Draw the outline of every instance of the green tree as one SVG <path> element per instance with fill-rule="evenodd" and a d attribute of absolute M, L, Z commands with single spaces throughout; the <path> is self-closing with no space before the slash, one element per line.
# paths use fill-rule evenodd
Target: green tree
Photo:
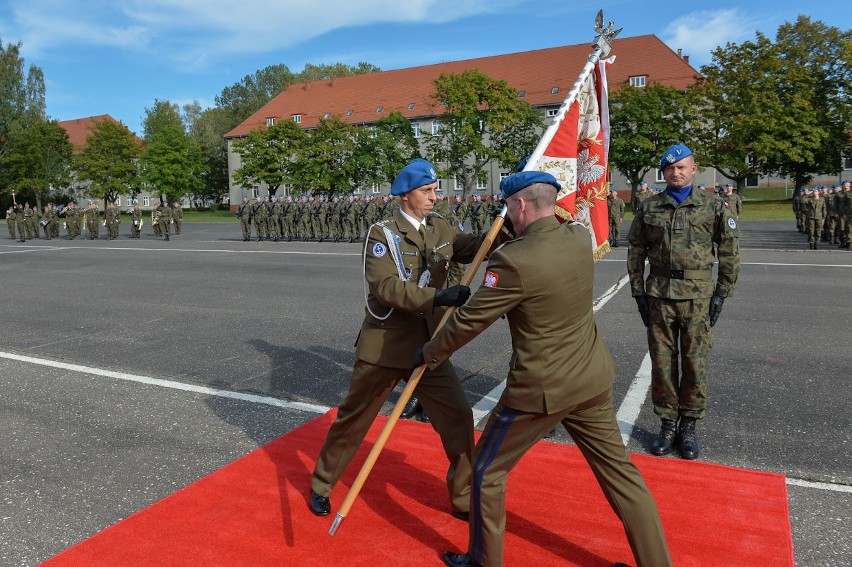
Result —
<path fill-rule="evenodd" d="M 687 99 L 684 93 L 661 83 L 654 83 L 642 88 L 625 85 L 610 98 L 610 138 L 609 160 L 612 167 L 622 173 L 630 183 L 634 204 L 638 185 L 648 172 L 658 167 L 660 156 L 671 145 L 685 140 L 688 135 L 685 125 L 689 114 Z"/>
<path fill-rule="evenodd" d="M 21 43 L 4 45 L 0 38 L 0 158 L 4 153 L 15 122 L 21 121 L 32 123 L 45 119 L 45 94 L 43 72 L 39 67 L 31 66 L 24 73 L 24 59 L 20 56 Z"/>
<path fill-rule="evenodd" d="M 221 108 L 209 108 L 202 110 L 197 101 L 184 107 L 184 114 L 189 123 L 189 136 L 200 148 L 204 165 L 201 175 L 202 186 L 199 191 L 191 194 L 191 198 L 196 207 L 202 207 L 213 202 L 221 202 L 229 193 L 228 158 L 227 143 L 223 137 L 231 128 L 230 120 L 227 111 Z"/>
<path fill-rule="evenodd" d="M 202 186 L 203 160 L 200 147 L 187 134 L 178 105 L 165 101 L 156 100 L 153 107 L 146 110 L 146 116 L 143 127 L 146 145 L 142 158 L 142 176 L 147 188 L 170 203 L 176 202 L 184 197 L 198 192 Z"/>
<path fill-rule="evenodd" d="M 298 174 L 294 181 L 297 192 L 318 194 L 322 193 L 337 194 L 350 192 L 354 178 L 354 171 L 352 159 L 355 151 L 356 127 L 345 122 L 335 116 L 325 119 L 321 119 L 315 129 L 309 131 L 306 145 L 300 156 L 297 164 Z"/>
<path fill-rule="evenodd" d="M 74 167 L 79 182 L 88 183 L 87 194 L 94 198 L 102 199 L 106 202 L 115 202 L 121 194 L 127 194 L 139 187 L 138 161 L 142 150 L 136 137 L 124 124 L 108 119 L 97 121 L 92 127 L 84 149 L 77 157 Z"/>
<path fill-rule="evenodd" d="M 55 121 L 39 121 L 32 123 L 15 121 L 10 132 L 10 141 L 4 154 L 0 161 L 0 166 L 9 180 L 7 189 L 14 193 L 34 196 L 37 207 L 41 208 L 44 202 L 70 184 L 71 179 L 70 168 L 73 148 L 66 131 Z"/>
<path fill-rule="evenodd" d="M 360 127 L 356 129 L 355 144 L 352 160 L 352 179 L 350 183 L 353 188 L 366 188 L 375 184 L 390 183 L 404 166 L 414 158 L 421 157 L 419 145 L 409 120 L 400 111 L 394 111 L 378 120 L 370 127 Z"/>
<path fill-rule="evenodd" d="M 842 169 L 842 155 L 848 152 L 852 143 L 852 108 L 849 101 L 849 89 L 852 84 L 852 33 L 800 15 L 795 22 L 781 24 L 776 35 L 775 46 L 780 63 L 776 88 L 783 110 L 779 120 L 780 129 L 777 133 L 785 145 L 769 159 L 768 170 L 793 178 L 797 188 L 809 182 L 814 173 L 839 174 Z"/>
<path fill-rule="evenodd" d="M 797 143 L 794 133 L 785 130 L 793 126 L 786 114 L 791 109 L 785 108 L 778 86 L 778 78 L 783 69 L 782 62 L 775 47 L 767 37 L 758 32 L 755 41 L 747 41 L 738 45 L 730 43 L 713 51 L 712 63 L 701 68 L 703 77 L 689 90 L 695 111 L 691 129 L 695 135 L 693 149 L 702 161 L 714 167 L 741 187 L 747 177 L 765 171 L 770 161 L 781 152 L 787 151 L 792 143 Z"/>
<path fill-rule="evenodd" d="M 230 129 L 242 122 L 294 82 L 294 75 L 285 64 L 267 66 L 251 75 L 247 75 L 239 82 L 225 88 L 215 99 L 217 107 L 225 109 L 229 113 L 230 123 Z"/>
<path fill-rule="evenodd" d="M 265 183 L 268 187 L 270 195 L 274 195 L 281 185 L 296 182 L 298 178 L 297 162 L 306 145 L 307 135 L 293 120 L 282 120 L 268 127 L 262 126 L 252 131 L 244 138 L 237 140 L 233 143 L 234 151 L 242 157 L 242 166 L 234 172 L 234 180 L 242 186 L 250 186 Z"/>
<path fill-rule="evenodd" d="M 381 69 L 371 64 L 364 62 L 360 62 L 355 66 L 349 66 L 343 63 L 327 64 L 306 64 L 303 70 L 294 76 L 294 83 L 313 81 L 329 80 L 338 77 L 343 77 L 363 74 L 381 71 Z"/>
<path fill-rule="evenodd" d="M 518 92 L 503 81 L 497 80 L 475 69 L 470 69 L 458 74 L 442 74 L 434 81 L 435 91 L 431 97 L 447 110 L 440 116 L 440 131 L 427 137 L 426 146 L 428 156 L 435 164 L 441 177 L 455 178 L 462 186 L 465 197 L 471 193 L 478 182 L 486 177 L 485 167 L 493 160 L 507 159 L 507 148 L 493 143 L 511 129 L 519 126 L 519 117 L 531 117 L 529 104 L 518 97 Z M 516 134 L 502 138 L 506 142 L 518 138 Z M 522 151 L 516 151 L 515 155 L 525 155 Z M 527 122 L 527 128 L 531 128 L 531 124 Z"/>

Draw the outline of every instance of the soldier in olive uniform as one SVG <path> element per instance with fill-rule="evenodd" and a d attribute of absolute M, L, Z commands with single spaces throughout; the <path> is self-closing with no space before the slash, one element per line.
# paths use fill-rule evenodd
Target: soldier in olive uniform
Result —
<path fill-rule="evenodd" d="M 85 223 L 86 228 L 89 233 L 88 239 L 92 240 L 94 239 L 98 239 L 100 227 L 99 216 L 99 212 L 97 204 L 91 201 L 89 205 L 84 211 Z"/>
<path fill-rule="evenodd" d="M 619 247 L 620 226 L 623 219 L 625 208 L 625 204 L 623 200 L 619 198 L 616 189 L 611 189 L 607 200 L 609 215 L 609 241 L 612 247 Z"/>
<path fill-rule="evenodd" d="M 5 217 L 9 234 L 9 238 L 16 241 L 16 230 L 15 223 L 16 225 L 15 212 L 15 207 L 16 206 L 12 205 L 7 209 Z"/>
<path fill-rule="evenodd" d="M 27 235 L 26 221 L 25 212 L 25 207 L 19 204 L 14 205 L 17 234 L 20 242 L 25 242 Z"/>
<path fill-rule="evenodd" d="M 30 220 L 32 233 L 34 238 L 41 238 L 41 232 L 42 228 L 41 219 L 42 216 L 38 206 L 32 207 L 32 216 Z"/>
<path fill-rule="evenodd" d="M 251 216 L 253 209 L 252 205 L 249 202 L 248 197 L 244 195 L 240 204 L 239 204 L 235 213 L 239 220 L 243 237 L 243 241 L 249 241 L 251 238 L 251 226 L 252 220 Z"/>
<path fill-rule="evenodd" d="M 459 308 L 423 347 L 414 362 L 434 369 L 502 316 L 507 317 L 511 334 L 512 360 L 504 390 L 475 446 L 467 554 L 444 553 L 446 566 L 503 566 L 503 542 L 506 520 L 506 479 L 524 454 L 560 422 L 577 444 L 624 529 L 638 565 L 671 566 L 672 562 L 655 501 L 623 445 L 612 400 L 612 385 L 616 372 L 613 358 L 598 332 L 593 311 L 594 261 L 586 229 L 579 223 L 560 224 L 553 213 L 560 184 L 550 173 L 526 170 L 504 179 L 500 187 L 506 197 L 509 220 L 520 236 L 491 253 L 482 284 L 468 303 Z M 564 289 L 574 289 L 573 301 L 564 301 Z"/>
<path fill-rule="evenodd" d="M 685 145 L 677 144 L 668 149 L 661 160 L 660 167 L 667 184 L 666 189 L 643 202 L 637 211 L 629 232 L 628 269 L 632 292 L 647 332 L 652 368 L 652 400 L 655 412 L 662 420 L 660 435 L 653 442 L 651 452 L 656 455 L 668 455 L 678 437 L 681 457 L 694 460 L 700 454 L 694 424 L 706 414 L 707 370 L 712 341 L 711 329 L 720 315 L 725 298 L 732 294 L 739 272 L 738 227 L 728 208 L 720 198 L 705 191 L 693 190 L 692 181 L 697 169 L 692 153 Z M 718 277 L 714 287 L 712 268 L 718 256 Z M 644 275 L 646 258 L 650 264 L 650 273 L 646 282 Z"/>
<path fill-rule="evenodd" d="M 839 199 L 837 208 L 839 217 L 840 231 L 840 243 L 839 247 L 851 250 L 850 243 L 852 243 L 852 182 L 848 181 L 844 181 L 841 196 Z"/>
<path fill-rule="evenodd" d="M 258 196 L 253 206 L 252 213 L 252 219 L 255 226 L 255 230 L 257 234 L 257 241 L 259 242 L 266 239 L 266 234 L 268 215 L 268 209 L 265 201 L 259 196 Z"/>
<path fill-rule="evenodd" d="M 65 211 L 65 226 L 68 240 L 73 240 L 81 234 L 80 221 L 80 211 L 75 202 L 70 202 Z"/>
<path fill-rule="evenodd" d="M 176 235 L 181 235 L 182 219 L 182 207 L 180 202 L 175 202 L 173 205 L 171 213 L 172 213 L 172 222 L 174 225 Z"/>
<path fill-rule="evenodd" d="M 142 219 L 142 212 L 137 202 L 128 213 L 131 215 L 130 237 L 139 239 L 141 235 Z"/>
<path fill-rule="evenodd" d="M 811 196 L 805 203 L 805 221 L 807 233 L 809 237 L 810 250 L 818 250 L 818 245 L 820 241 L 823 225 L 826 214 L 826 201 L 822 197 L 819 188 L 811 192 Z"/>
<path fill-rule="evenodd" d="M 24 228 L 27 240 L 31 240 L 34 238 L 33 221 L 33 211 L 30 207 L 29 203 L 25 201 L 25 204 L 23 208 Z"/>
<path fill-rule="evenodd" d="M 170 229 L 172 222 L 172 209 L 165 201 L 161 201 L 155 210 L 155 214 L 156 224 L 159 226 L 160 232 L 163 236 L 165 241 L 170 241 Z"/>
<path fill-rule="evenodd" d="M 387 397 L 401 379 L 411 375 L 413 356 L 418 347 L 426 342 L 440 320 L 445 307 L 462 305 L 471 292 L 467 286 L 445 287 L 449 260 L 455 258 L 470 262 L 482 241 L 462 233 L 443 219 L 429 216 L 434 203 L 437 180 L 432 164 L 418 158 L 405 166 L 393 182 L 391 192 L 401 200 L 401 209 L 391 218 L 371 226 L 364 250 L 364 271 L 368 287 L 365 315 L 356 345 L 356 358 L 348 392 L 327 435 L 311 478 L 310 510 L 317 515 L 330 514 L 329 495 L 350 462 Z M 470 506 L 471 456 L 473 445 L 472 412 L 452 364 L 444 361 L 425 372 L 415 391 L 431 418 L 433 428 L 438 432 L 450 465 L 446 479 L 453 513 L 465 517 Z"/>
<path fill-rule="evenodd" d="M 120 220 L 119 216 L 120 214 L 118 209 L 114 203 L 108 203 L 105 208 L 105 222 L 108 239 L 111 240 L 118 238 L 119 234 L 119 226 Z"/>

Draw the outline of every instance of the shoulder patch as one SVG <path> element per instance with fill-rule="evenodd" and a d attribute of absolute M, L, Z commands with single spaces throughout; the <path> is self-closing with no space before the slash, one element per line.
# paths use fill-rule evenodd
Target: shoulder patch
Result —
<path fill-rule="evenodd" d="M 728 226 L 732 229 L 736 229 L 737 227 L 736 221 L 735 221 L 733 217 L 730 217 L 728 220 Z"/>
<path fill-rule="evenodd" d="M 496 288 L 499 280 L 499 275 L 495 273 L 490 271 L 486 271 L 482 285 L 485 287 Z"/>
<path fill-rule="evenodd" d="M 372 253 L 374 257 L 379 258 L 383 257 L 387 252 L 387 248 L 384 244 L 380 242 L 376 242 L 372 249 Z"/>

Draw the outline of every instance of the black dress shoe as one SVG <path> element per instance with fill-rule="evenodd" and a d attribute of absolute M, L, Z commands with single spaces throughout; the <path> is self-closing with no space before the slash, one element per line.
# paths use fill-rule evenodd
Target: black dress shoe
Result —
<path fill-rule="evenodd" d="M 670 453 L 674 444 L 677 430 L 675 421 L 666 419 L 662 419 L 660 432 L 656 439 L 652 442 L 651 453 L 658 456 L 663 456 Z"/>
<path fill-rule="evenodd" d="M 403 409 L 401 416 L 404 419 L 410 419 L 414 417 L 418 412 L 420 408 L 419 400 L 416 397 L 412 396 L 406 404 Z"/>
<path fill-rule="evenodd" d="M 330 514 L 330 503 L 329 498 L 320 495 L 314 491 L 311 490 L 309 506 L 312 513 L 318 516 L 324 516 Z"/>
<path fill-rule="evenodd" d="M 424 423 L 431 423 L 431 420 L 423 409 L 421 408 L 419 417 L 419 421 L 423 422 Z"/>
<path fill-rule="evenodd" d="M 679 427 L 679 450 L 682 458 L 688 460 L 693 460 L 697 458 L 699 454 L 699 448 L 695 432 L 695 426 L 696 420 L 693 418 L 681 417 Z"/>
<path fill-rule="evenodd" d="M 461 554 L 457 554 L 447 551 L 441 556 L 445 564 L 450 567 L 480 567 L 480 564 L 474 561 L 468 553 Z"/>

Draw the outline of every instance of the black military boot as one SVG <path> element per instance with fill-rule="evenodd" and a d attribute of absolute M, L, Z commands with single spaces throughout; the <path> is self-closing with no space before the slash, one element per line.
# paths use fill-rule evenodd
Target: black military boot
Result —
<path fill-rule="evenodd" d="M 420 411 L 420 405 L 419 401 L 416 397 L 412 396 L 408 401 L 404 407 L 401 413 L 401 418 L 406 419 L 410 419 L 414 418 L 416 414 Z"/>
<path fill-rule="evenodd" d="M 662 419 L 660 432 L 656 439 L 652 442 L 651 450 L 652 454 L 659 456 L 663 456 L 670 453 L 674 444 L 677 430 L 676 423 L 674 420 Z"/>
<path fill-rule="evenodd" d="M 818 243 L 816 242 L 814 242 L 813 246 L 813 250 L 818 250 Z"/>
<path fill-rule="evenodd" d="M 695 432 L 696 418 L 682 417 L 681 416 L 678 429 L 679 441 L 679 450 L 682 458 L 688 460 L 693 460 L 697 458 L 699 454 L 699 448 Z"/>

